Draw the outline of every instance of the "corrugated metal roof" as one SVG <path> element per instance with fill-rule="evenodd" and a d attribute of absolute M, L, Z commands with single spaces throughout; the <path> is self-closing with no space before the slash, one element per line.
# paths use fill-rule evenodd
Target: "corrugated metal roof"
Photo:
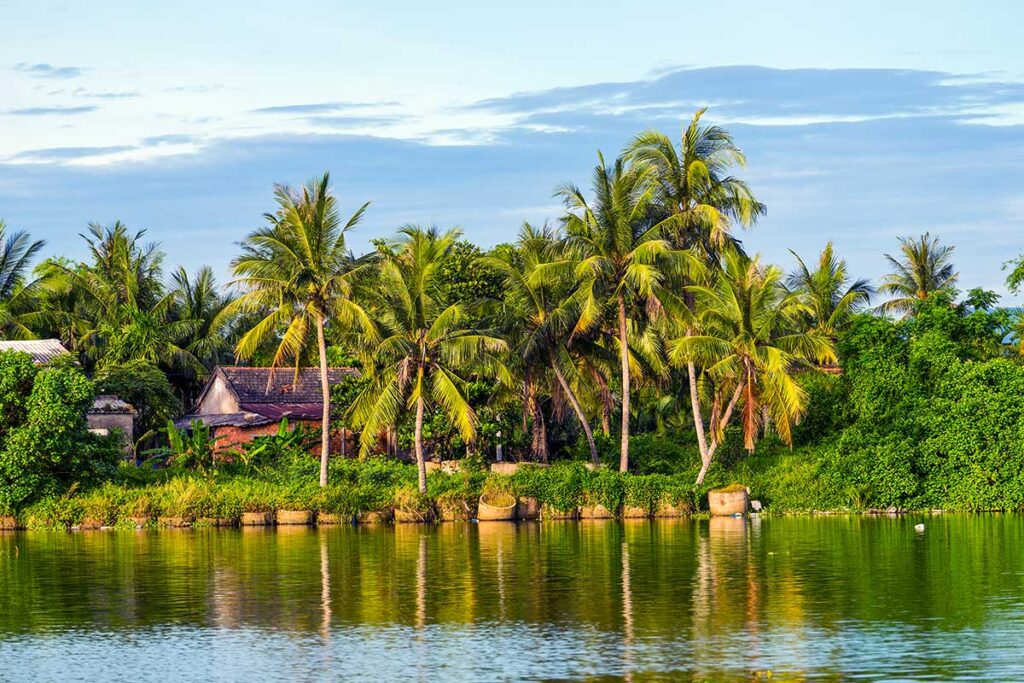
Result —
<path fill-rule="evenodd" d="M 252 427 L 268 424 L 274 421 L 255 413 L 243 412 L 236 413 L 214 414 L 198 414 L 186 415 L 173 421 L 178 429 L 189 429 L 193 421 L 202 421 L 204 425 L 211 427 L 227 426 L 242 427 Z"/>
<path fill-rule="evenodd" d="M 131 414 L 135 413 L 134 407 L 117 396 L 108 394 L 106 395 L 99 395 L 95 397 L 92 407 L 87 411 L 91 414 Z"/>
<path fill-rule="evenodd" d="M 18 340 L 0 341 L 0 351 L 10 350 L 28 353 L 33 357 L 33 361 L 37 364 L 45 364 L 62 355 L 69 353 L 58 339 L 43 339 L 41 340 Z"/>

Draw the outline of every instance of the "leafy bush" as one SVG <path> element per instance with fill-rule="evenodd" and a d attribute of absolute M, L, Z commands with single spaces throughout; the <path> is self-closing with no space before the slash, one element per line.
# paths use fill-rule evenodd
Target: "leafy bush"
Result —
<path fill-rule="evenodd" d="M 624 505 L 651 511 L 657 506 L 668 487 L 666 475 L 653 474 L 651 475 L 637 475 L 624 477 L 622 482 L 623 486 L 623 501 Z"/>
<path fill-rule="evenodd" d="M 624 500 L 624 490 L 623 479 L 632 477 L 629 475 L 621 475 L 618 471 L 602 468 L 589 473 L 584 484 L 584 493 L 583 498 L 586 504 L 591 505 L 600 504 L 613 513 L 620 509 Z"/>
<path fill-rule="evenodd" d="M 37 372 L 22 409 L 10 404 L 6 406 L 7 414 L 20 417 L 20 422 L 10 423 L 0 453 L 0 502 L 15 508 L 43 495 L 51 495 L 74 484 L 96 481 L 104 474 L 110 476 L 120 456 L 120 447 L 115 437 L 100 437 L 87 432 L 86 411 L 91 406 L 94 396 L 92 384 L 70 360 L 61 359 Z M 10 387 L 24 380 L 25 369 L 22 362 L 8 356 L 6 365 L 0 366 L 0 374 L 8 373 L 7 379 L 0 382 Z"/>

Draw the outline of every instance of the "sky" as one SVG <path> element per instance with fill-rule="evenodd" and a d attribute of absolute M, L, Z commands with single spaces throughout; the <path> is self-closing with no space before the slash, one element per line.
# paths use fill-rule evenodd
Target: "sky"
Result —
<path fill-rule="evenodd" d="M 0 45 L 0 219 L 47 241 L 46 255 L 83 256 L 86 223 L 122 221 L 162 244 L 169 265 L 212 265 L 225 281 L 236 245 L 272 208 L 274 183 L 296 184 L 329 169 L 343 211 L 373 202 L 350 244 L 357 251 L 408 222 L 457 228 L 484 247 L 512 239 L 522 221 L 556 221 L 561 209 L 552 191 L 567 180 L 586 186 L 599 149 L 611 158 L 641 129 L 656 128 L 675 137 L 697 107 L 708 106 L 707 120 L 728 127 L 749 158 L 744 176 L 769 210 L 757 227 L 741 236 L 748 248 L 790 269 L 795 251 L 809 260 L 831 239 L 856 275 L 877 278 L 886 271 L 883 252 L 896 253 L 898 237 L 930 231 L 954 245 L 964 287 L 982 286 L 1004 293 L 1002 263 L 1024 251 L 1024 53 L 1018 29 L 1024 24 L 1024 3 L 1009 1 L 804 2 L 799 0 L 711 2 L 386 2 L 370 3 L 190 2 L 0 2 L 0 24 L 7 29 Z"/>

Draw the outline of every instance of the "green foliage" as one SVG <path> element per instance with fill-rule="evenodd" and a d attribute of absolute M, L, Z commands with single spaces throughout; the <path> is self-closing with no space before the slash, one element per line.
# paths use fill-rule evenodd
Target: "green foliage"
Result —
<path fill-rule="evenodd" d="M 26 398 L 31 391 L 38 370 L 29 354 L 15 351 L 2 351 L 0 355 L 0 440 L 4 439 L 12 428 L 23 423 L 26 416 Z"/>
<path fill-rule="evenodd" d="M 137 437 L 159 430 L 170 420 L 182 413 L 182 403 L 175 394 L 166 374 L 155 365 L 145 360 L 134 360 L 123 364 L 107 365 L 98 370 L 94 379 L 97 394 L 113 394 L 132 405 L 137 411 L 134 424 Z"/>
<path fill-rule="evenodd" d="M 23 408 L 23 417 L 20 422 L 10 425 L 0 451 L 0 501 L 15 507 L 23 504 L 40 495 L 51 495 L 78 483 L 94 481 L 103 473 L 110 473 L 120 454 L 119 446 L 114 438 L 99 437 L 87 432 L 86 413 L 94 398 L 93 385 L 69 359 L 51 364 L 37 373 Z M 15 377 L 23 376 L 24 368 L 16 363 L 8 368 Z"/>
<path fill-rule="evenodd" d="M 808 395 L 808 409 L 801 421 L 793 429 L 793 445 L 816 443 L 837 433 L 847 426 L 853 418 L 850 412 L 848 389 L 842 377 L 817 371 L 808 371 L 799 377 L 799 385 Z"/>
<path fill-rule="evenodd" d="M 628 476 L 606 468 L 601 468 L 595 471 L 589 472 L 585 482 L 583 498 L 586 504 L 592 505 L 599 504 L 603 506 L 613 513 L 619 510 L 623 504 L 625 495 L 624 479 Z"/>
<path fill-rule="evenodd" d="M 501 297 L 501 275 L 481 260 L 483 255 L 479 247 L 466 240 L 457 240 L 439 263 L 438 277 L 443 299 L 452 302 L 458 301 L 470 303 L 483 299 L 497 299 Z"/>
<path fill-rule="evenodd" d="M 639 474 L 673 474 L 699 461 L 699 453 L 694 446 L 696 442 L 694 432 L 680 434 L 670 434 L 663 436 L 652 434 L 644 434 L 635 436 L 630 439 L 635 472 Z"/>

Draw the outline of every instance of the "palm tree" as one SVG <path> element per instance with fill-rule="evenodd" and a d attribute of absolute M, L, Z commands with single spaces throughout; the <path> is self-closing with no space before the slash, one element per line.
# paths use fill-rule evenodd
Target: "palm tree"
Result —
<path fill-rule="evenodd" d="M 400 230 L 403 241 L 393 248 L 382 249 L 383 259 L 365 292 L 366 308 L 374 316 L 378 341 L 364 340 L 358 344 L 370 382 L 354 401 L 350 409 L 352 423 L 362 428 L 362 452 L 367 453 L 381 432 L 394 426 L 405 409 L 415 410 L 414 442 L 420 493 L 426 493 L 426 475 L 422 431 L 425 411 L 429 402 L 443 411 L 468 442 L 474 438 L 478 418 L 467 400 L 464 373 L 475 371 L 499 375 L 505 384 L 511 381 L 495 353 L 507 349 L 507 343 L 488 332 L 474 327 L 466 302 L 446 302 L 442 295 L 440 265 L 460 235 L 456 229 L 441 234 L 437 229 L 408 226 Z"/>
<path fill-rule="evenodd" d="M 224 311 L 233 300 L 231 296 L 222 292 L 210 267 L 204 265 L 194 275 L 190 275 L 184 267 L 179 267 L 172 275 L 175 314 L 178 319 L 189 320 L 196 322 L 196 328 L 187 341 L 186 349 L 209 369 L 218 364 L 223 356 L 230 351 L 231 344 L 229 327 L 230 321 L 223 315 Z"/>
<path fill-rule="evenodd" d="M 567 211 L 564 221 L 569 244 L 579 261 L 575 272 L 581 283 L 580 316 L 574 332 L 583 332 L 604 322 L 609 309 L 615 310 L 621 372 L 621 418 L 620 471 L 628 470 L 630 399 L 630 336 L 639 334 L 644 312 L 656 317 L 663 308 L 678 308 L 681 304 L 665 286 L 670 278 L 684 276 L 701 266 L 690 251 L 676 250 L 664 235 L 662 226 L 653 222 L 651 202 L 656 190 L 649 174 L 643 169 L 627 169 L 621 157 L 609 168 L 599 152 L 599 163 L 594 170 L 592 183 L 593 201 L 589 202 L 577 187 L 567 184 L 556 193 L 564 200 Z"/>
<path fill-rule="evenodd" d="M 265 341 L 281 334 L 271 363 L 274 368 L 294 361 L 296 374 L 309 344 L 310 332 L 315 328 L 323 402 L 321 439 L 320 485 L 326 487 L 330 446 L 330 393 L 324 328 L 329 322 L 370 331 L 372 326 L 364 311 L 352 298 L 352 279 L 362 266 L 346 248 L 345 235 L 359 222 L 369 204 L 364 204 L 345 222 L 341 222 L 336 199 L 331 192 L 329 173 L 310 181 L 297 190 L 279 185 L 274 192 L 279 209 L 265 215 L 266 225 L 249 234 L 242 246 L 242 254 L 233 260 L 235 283 L 244 292 L 222 311 L 224 315 L 262 311 L 267 313 L 238 340 L 235 351 L 239 358 L 250 358 Z"/>
<path fill-rule="evenodd" d="M 790 249 L 797 262 L 797 268 L 786 277 L 786 285 L 789 290 L 803 295 L 810 309 L 809 320 L 811 326 L 821 328 L 833 336 L 849 321 L 853 314 L 868 304 L 875 291 L 868 280 L 863 278 L 850 282 L 846 260 L 836 257 L 831 240 L 820 253 L 816 271 L 810 270 L 798 254 Z"/>
<path fill-rule="evenodd" d="M 27 231 L 13 231 L 8 233 L 6 223 L 0 219 L 0 333 L 6 339 L 26 339 L 35 336 L 36 297 L 40 288 L 40 280 L 25 282 L 32 260 L 45 245 L 45 240 L 32 240 Z"/>
<path fill-rule="evenodd" d="M 627 147 L 624 157 L 634 166 L 644 169 L 653 180 L 656 192 L 652 202 L 662 215 L 663 224 L 678 248 L 696 248 L 712 257 L 727 243 L 732 242 L 731 229 L 734 224 L 749 228 L 765 210 L 765 206 L 757 200 L 746 183 L 730 174 L 733 168 L 746 166 L 746 158 L 728 131 L 719 127 L 700 124 L 707 108 L 700 108 L 682 132 L 678 148 L 668 136 L 658 131 L 650 130 L 638 134 Z"/>
<path fill-rule="evenodd" d="M 900 239 L 902 261 L 888 254 L 884 256 L 895 271 L 885 276 L 879 289 L 881 293 L 894 297 L 878 306 L 880 311 L 887 314 L 896 313 L 906 314 L 912 311 L 917 303 L 927 298 L 930 294 L 941 291 L 953 291 L 959 276 L 950 260 L 955 247 L 940 245 L 940 239 L 927 232 L 917 238 L 907 237 Z"/>
<path fill-rule="evenodd" d="M 717 263 L 720 252 L 727 245 L 738 249 L 739 243 L 731 234 L 733 226 L 751 227 L 766 210 L 743 180 L 731 175 L 733 169 L 746 167 L 746 157 L 726 129 L 700 123 L 707 108 L 700 108 L 681 132 L 678 146 L 665 134 L 652 130 L 642 132 L 633 139 L 625 153 L 631 164 L 646 171 L 654 180 L 656 192 L 653 202 L 665 228 L 677 248 L 693 248 L 711 264 Z M 696 365 L 690 361 L 687 366 L 691 411 L 699 447 L 702 453 L 707 450 L 707 438 L 700 408 Z M 684 294 L 684 299 L 692 312 L 693 298 Z"/>
<path fill-rule="evenodd" d="M 816 362 L 834 362 L 835 354 L 830 336 L 820 328 L 794 332 L 796 319 L 808 312 L 808 306 L 800 295 L 785 290 L 782 286 L 782 271 L 773 265 L 767 267 L 735 250 L 728 250 L 724 256 L 722 269 L 710 284 L 690 286 L 699 310 L 694 334 L 681 337 L 670 344 L 670 358 L 679 364 L 693 362 L 702 367 L 713 388 L 710 419 L 711 444 L 701 452 L 702 465 L 695 484 L 702 484 L 736 407 L 742 402 L 742 422 L 745 446 L 752 451 L 762 427 L 768 420 L 784 442 L 791 443 L 791 427 L 806 411 L 807 395 L 796 381 L 795 374 L 800 366 Z"/>
<path fill-rule="evenodd" d="M 548 227 L 537 228 L 525 222 L 520 231 L 515 250 L 507 250 L 484 260 L 504 276 L 506 319 L 513 321 L 513 343 L 509 356 L 522 370 L 525 382 L 528 386 L 536 381 L 536 375 L 543 367 L 550 367 L 560 390 L 572 407 L 585 434 L 593 463 L 600 464 L 591 426 L 578 398 L 566 376 L 566 369 L 573 366 L 567 346 L 568 338 L 578 317 L 578 297 L 573 296 L 573 261 L 566 256 L 563 242 L 558 234 Z M 528 389 L 524 393 L 529 397 L 532 392 Z M 534 416 L 535 423 L 543 416 Z"/>
<path fill-rule="evenodd" d="M 204 368 L 184 346 L 196 325 L 194 320 L 177 318 L 174 313 L 174 297 L 162 284 L 162 254 L 155 243 L 143 245 L 144 229 L 131 234 L 124 224 L 117 222 L 108 227 L 93 223 L 82 237 L 87 241 L 93 263 L 72 264 L 64 261 L 52 260 L 45 265 L 49 293 L 44 299 L 45 308 L 39 316 L 66 333 L 85 361 L 98 367 L 106 367 L 141 360 L 179 371 L 190 377 L 202 374 Z"/>

